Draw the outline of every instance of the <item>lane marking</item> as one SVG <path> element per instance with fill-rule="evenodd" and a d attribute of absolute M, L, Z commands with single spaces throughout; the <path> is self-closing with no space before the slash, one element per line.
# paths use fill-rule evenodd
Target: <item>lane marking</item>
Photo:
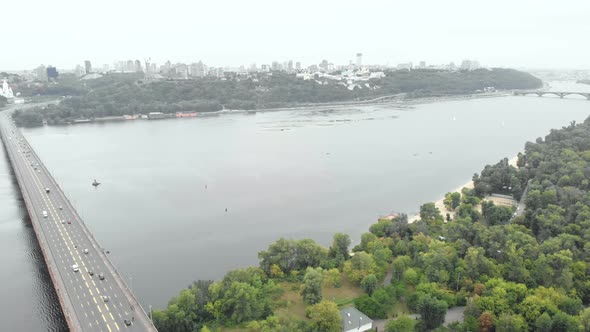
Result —
<path fill-rule="evenodd" d="M 61 217 L 65 215 L 65 212 L 59 213 L 56 209 L 52 198 L 55 198 L 55 195 L 50 196 L 49 197 L 45 191 L 45 186 L 41 184 L 41 179 L 38 177 L 40 176 L 27 167 L 25 167 L 28 171 L 31 182 L 34 188 L 36 184 L 36 188 L 39 195 L 37 199 L 40 197 L 42 201 L 46 204 L 46 209 L 51 212 L 50 214 L 51 218 L 50 219 L 62 238 L 62 245 L 55 248 L 49 248 L 59 252 L 60 249 L 65 253 L 63 246 L 64 244 L 67 248 L 74 263 L 77 264 L 76 256 L 72 251 L 70 244 L 74 247 L 74 242 L 73 242 L 68 230 L 64 224 L 60 224 L 61 221 L 65 221 Z M 51 227 L 49 227 L 51 223 L 42 223 L 42 225 L 47 225 L 49 228 L 48 231 L 53 243 L 55 243 L 55 235 L 57 232 Z M 83 274 L 81 274 L 84 281 L 89 292 L 92 292 Z M 85 261 L 81 258 L 78 252 L 78 259 L 85 268 Z M 72 275 L 68 275 L 70 282 L 70 284 L 74 285 L 74 281 Z M 75 229 L 71 229 L 74 233 L 74 238 L 79 239 L 78 235 Z M 50 178 L 49 174 L 44 172 L 42 176 Z M 100 308 L 96 302 L 96 300 L 93 296 L 93 299 L 97 305 L 97 307 L 100 311 Z M 82 284 L 79 284 L 80 289 L 83 290 Z M 107 322 L 107 328 L 111 331 L 110 327 Z M 21 158 L 27 163 L 23 156 L 21 154 Z M 64 265 L 64 271 L 69 269 Z M 84 291 L 82 296 L 86 297 L 86 293 Z M 65 263 L 62 258 L 62 264 L 66 264 Z M 100 292 L 97 287 L 96 289 L 99 294 Z M 96 264 L 96 261 L 93 257 L 93 260 Z M 88 241 L 91 239 L 84 238 Z M 71 217 L 75 219 L 75 215 Z M 77 294 L 78 300 L 80 296 Z M 30 194 L 33 195 L 34 191 Z M 50 179 L 49 182 L 53 182 Z M 96 285 L 93 280 L 93 284 Z M 31 150 L 33 149 L 29 147 Z M 69 240 L 69 244 L 67 240 Z M 108 311 L 108 305 L 107 308 Z M 103 318 L 104 321 L 104 315 Z"/>

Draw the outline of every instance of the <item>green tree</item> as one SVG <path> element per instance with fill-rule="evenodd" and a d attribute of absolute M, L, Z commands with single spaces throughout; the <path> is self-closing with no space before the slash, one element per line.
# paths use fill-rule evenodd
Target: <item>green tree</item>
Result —
<path fill-rule="evenodd" d="M 590 332 L 590 308 L 586 308 L 583 312 L 580 313 L 580 322 L 584 332 Z"/>
<path fill-rule="evenodd" d="M 386 324 L 385 329 L 386 332 L 415 332 L 416 321 L 413 319 L 405 315 L 403 315 L 394 320 L 391 320 Z"/>
<path fill-rule="evenodd" d="M 419 275 L 416 270 L 412 268 L 408 268 L 403 274 L 403 279 L 406 284 L 414 286 L 418 284 L 420 276 Z"/>
<path fill-rule="evenodd" d="M 436 207 L 434 203 L 430 202 L 431 203 L 426 203 L 420 206 L 420 218 L 425 221 L 436 220 L 442 220 L 443 218 L 441 214 L 439 209 Z"/>
<path fill-rule="evenodd" d="M 349 247 L 351 243 L 350 237 L 346 234 L 340 233 L 336 233 L 333 238 L 333 243 L 329 250 L 329 256 L 339 262 L 337 266 L 341 266 L 342 263 L 349 258 Z"/>
<path fill-rule="evenodd" d="M 228 324 L 239 324 L 248 321 L 263 318 L 266 313 L 266 302 L 262 297 L 261 290 L 256 288 L 248 283 L 235 281 L 231 283 L 225 292 L 220 283 L 214 283 L 211 287 L 211 291 L 215 300 L 207 304 L 207 310 L 214 315 L 216 319 Z"/>
<path fill-rule="evenodd" d="M 417 310 L 421 317 L 425 325 L 429 329 L 434 329 L 443 324 L 447 310 L 447 305 L 446 301 L 438 300 L 429 294 L 426 294 L 419 299 L 417 305 Z"/>
<path fill-rule="evenodd" d="M 535 331 L 542 332 L 548 332 L 552 331 L 552 327 L 553 323 L 551 318 L 546 312 L 542 314 L 535 320 Z"/>
<path fill-rule="evenodd" d="M 362 251 L 356 253 L 353 257 L 344 264 L 344 271 L 350 281 L 354 283 L 359 284 L 362 279 L 366 276 L 370 274 L 375 274 L 377 267 L 372 255 Z"/>
<path fill-rule="evenodd" d="M 324 300 L 312 306 L 308 310 L 308 315 L 311 320 L 314 327 L 317 331 L 334 332 L 342 332 L 342 325 L 340 313 L 337 306 L 334 302 Z"/>
<path fill-rule="evenodd" d="M 363 290 L 368 294 L 371 295 L 373 292 L 377 287 L 378 282 L 377 277 L 373 274 L 369 274 L 362 279 L 360 285 Z"/>
<path fill-rule="evenodd" d="M 386 307 L 375 298 L 366 294 L 363 294 L 353 300 L 354 306 L 359 310 L 364 313 L 368 316 L 375 319 L 384 318 L 388 317 L 385 308 Z"/>
<path fill-rule="evenodd" d="M 321 268 L 316 269 L 309 267 L 311 268 L 307 268 L 303 281 L 303 288 L 301 294 L 305 303 L 312 305 L 318 303 L 322 300 L 322 290 L 323 276 L 323 272 Z"/>
<path fill-rule="evenodd" d="M 495 327 L 496 332 L 524 332 L 528 330 L 527 324 L 522 317 L 523 316 L 504 313 L 496 320 Z"/>
<path fill-rule="evenodd" d="M 450 193 L 450 192 L 446 194 L 444 199 L 443 202 L 445 206 L 448 210 L 453 210 L 459 206 L 461 202 L 461 194 L 457 192 Z"/>
<path fill-rule="evenodd" d="M 396 258 L 395 258 L 392 264 L 392 270 L 393 276 L 396 280 L 400 280 L 402 277 L 405 270 L 410 267 L 412 263 L 410 257 L 403 255 Z"/>
<path fill-rule="evenodd" d="M 580 325 L 576 318 L 560 311 L 555 314 L 552 319 L 553 322 L 552 327 L 552 331 L 559 332 L 575 332 L 580 331 Z"/>
<path fill-rule="evenodd" d="M 293 270 L 303 270 L 309 267 L 318 267 L 320 263 L 325 261 L 329 252 L 310 239 L 300 240 L 296 241 L 282 238 L 270 245 L 268 249 L 259 253 L 258 256 L 260 260 L 260 267 L 269 275 L 271 275 L 271 267 L 276 264 L 284 274 L 289 274 Z"/>
<path fill-rule="evenodd" d="M 342 286 L 342 277 L 341 273 L 338 269 L 334 268 L 333 269 L 325 270 L 324 273 L 324 283 L 326 286 L 338 288 Z"/>

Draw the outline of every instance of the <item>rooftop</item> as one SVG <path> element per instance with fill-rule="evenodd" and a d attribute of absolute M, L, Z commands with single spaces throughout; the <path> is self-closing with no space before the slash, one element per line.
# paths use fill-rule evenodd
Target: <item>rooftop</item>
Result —
<path fill-rule="evenodd" d="M 361 326 L 372 323 L 372 320 L 367 316 L 354 307 L 349 307 L 340 311 L 342 319 L 343 331 L 348 331 L 352 329 L 358 328 Z"/>

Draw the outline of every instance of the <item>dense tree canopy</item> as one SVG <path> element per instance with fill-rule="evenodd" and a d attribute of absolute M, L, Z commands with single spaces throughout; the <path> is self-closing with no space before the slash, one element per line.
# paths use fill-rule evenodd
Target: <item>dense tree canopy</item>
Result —
<path fill-rule="evenodd" d="M 151 112 L 173 113 L 186 111 L 209 112 L 225 109 L 237 109 L 246 110 L 293 106 L 318 103 L 364 100 L 404 93 L 411 97 L 418 97 L 472 93 L 490 86 L 499 89 L 529 89 L 541 86 L 541 81 L 529 74 L 510 69 L 483 69 L 471 71 L 455 71 L 419 70 L 408 71 L 390 71 L 382 78 L 369 80 L 373 88 L 356 88 L 351 90 L 339 82 L 318 77 L 312 80 L 304 80 L 283 72 L 273 72 L 272 75 L 260 74 L 253 77 L 242 77 L 238 75 L 230 75 L 226 78 L 203 77 L 198 79 L 184 80 L 144 81 L 143 74 L 131 74 L 109 73 L 100 78 L 89 80 L 79 81 L 72 75 L 63 75 L 55 82 L 40 84 L 18 86 L 24 95 L 59 96 L 64 98 L 60 105 L 28 111 L 40 116 L 50 124 L 66 123 L 76 119 L 90 119 L 109 116 L 144 114 Z M 14 117 L 19 125 L 41 125 L 37 117 L 21 117 L 22 113 L 17 113 Z"/>

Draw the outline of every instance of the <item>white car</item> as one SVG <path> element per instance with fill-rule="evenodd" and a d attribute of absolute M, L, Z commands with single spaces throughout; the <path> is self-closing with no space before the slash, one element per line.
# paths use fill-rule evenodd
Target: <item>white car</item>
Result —
<path fill-rule="evenodd" d="M 88 254 L 89 252 L 89 250 L 88 249 L 84 249 L 84 254 Z"/>
<path fill-rule="evenodd" d="M 48 215 L 47 211 L 44 210 L 43 212 L 42 210 L 43 218 L 47 218 L 48 216 Z"/>
<path fill-rule="evenodd" d="M 78 272 L 79 270 L 79 268 L 77 264 L 73 264 L 75 265 L 72 265 L 72 268 L 74 272 Z"/>
<path fill-rule="evenodd" d="M 63 210 L 63 206 L 59 206 L 59 210 Z"/>

